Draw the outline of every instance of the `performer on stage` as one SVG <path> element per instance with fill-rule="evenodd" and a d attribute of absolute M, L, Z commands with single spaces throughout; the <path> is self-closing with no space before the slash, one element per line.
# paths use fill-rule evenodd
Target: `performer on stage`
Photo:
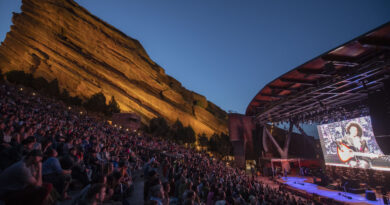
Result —
<path fill-rule="evenodd" d="M 352 150 L 348 150 L 348 151 L 356 153 L 358 152 L 363 153 L 368 153 L 370 152 L 366 140 L 363 136 L 362 138 L 363 130 L 362 128 L 358 123 L 352 122 L 346 125 L 346 134 L 343 138 L 339 139 L 336 143 L 339 148 L 343 146 L 343 147 L 347 146 L 347 147 Z M 371 161 L 369 157 L 366 157 L 353 155 L 351 159 L 346 162 L 348 165 L 352 167 L 369 168 L 371 167 Z"/>

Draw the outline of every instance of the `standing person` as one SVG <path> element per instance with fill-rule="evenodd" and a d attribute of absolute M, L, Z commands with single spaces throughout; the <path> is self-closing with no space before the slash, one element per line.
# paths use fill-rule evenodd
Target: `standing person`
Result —
<path fill-rule="evenodd" d="M 164 196 L 164 190 L 162 185 L 160 184 L 154 186 L 150 188 L 151 195 L 149 200 L 152 201 L 156 201 L 158 205 L 168 205 L 169 203 L 169 199 L 165 199 Z"/>
<path fill-rule="evenodd" d="M 4 200 L 5 204 L 42 204 L 46 200 L 48 195 L 52 189 L 51 185 L 42 183 L 42 152 L 38 150 L 34 150 L 28 153 L 26 157 L 20 161 L 15 163 L 3 171 L 0 176 L 0 199 Z"/>

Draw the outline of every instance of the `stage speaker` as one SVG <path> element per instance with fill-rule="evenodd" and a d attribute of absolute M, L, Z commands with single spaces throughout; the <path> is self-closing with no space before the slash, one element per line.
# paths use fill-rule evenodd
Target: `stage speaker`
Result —
<path fill-rule="evenodd" d="M 366 194 L 366 199 L 372 201 L 376 201 L 376 196 L 374 192 L 370 190 L 366 190 L 365 196 Z"/>
<path fill-rule="evenodd" d="M 373 130 L 378 144 L 384 153 L 385 154 L 390 154 L 390 96 L 390 79 L 385 79 L 387 80 L 383 81 L 384 85 L 382 89 L 376 91 L 368 95 L 368 103 L 372 124 Z"/>

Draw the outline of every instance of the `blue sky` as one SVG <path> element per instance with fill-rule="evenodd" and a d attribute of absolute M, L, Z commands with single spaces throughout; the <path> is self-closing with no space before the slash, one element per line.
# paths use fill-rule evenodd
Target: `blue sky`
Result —
<path fill-rule="evenodd" d="M 390 20 L 390 1 L 364 0 L 352 0 L 308 1 L 298 0 L 294 1 L 228 0 L 117 0 L 113 1 L 101 0 L 75 0 L 81 5 L 98 17 L 116 27 L 131 37 L 140 41 L 152 59 L 165 69 L 166 73 L 177 79 L 187 88 L 203 95 L 226 111 L 230 110 L 244 113 L 248 104 L 258 91 L 271 81 L 284 73 L 305 62 Z M 12 11 L 19 12 L 20 0 L 0 0 L 0 41 L 3 41 L 11 23 Z"/>

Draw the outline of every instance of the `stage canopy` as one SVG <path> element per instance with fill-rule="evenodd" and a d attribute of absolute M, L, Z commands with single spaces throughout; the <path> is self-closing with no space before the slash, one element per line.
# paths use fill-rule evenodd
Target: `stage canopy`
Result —
<path fill-rule="evenodd" d="M 292 120 L 300 122 L 306 122 L 310 121 L 317 122 L 325 117 L 318 117 L 320 113 L 324 112 L 328 113 L 333 109 L 347 109 L 353 107 L 352 104 L 361 102 L 366 99 L 369 93 L 383 87 L 383 81 L 390 77 L 390 21 L 384 25 L 352 40 L 313 59 L 284 74 L 266 85 L 253 99 L 248 106 L 246 112 L 246 116 L 255 116 L 257 122 L 263 123 L 272 122 L 282 122 Z M 364 112 L 364 108 L 357 109 Z"/>

